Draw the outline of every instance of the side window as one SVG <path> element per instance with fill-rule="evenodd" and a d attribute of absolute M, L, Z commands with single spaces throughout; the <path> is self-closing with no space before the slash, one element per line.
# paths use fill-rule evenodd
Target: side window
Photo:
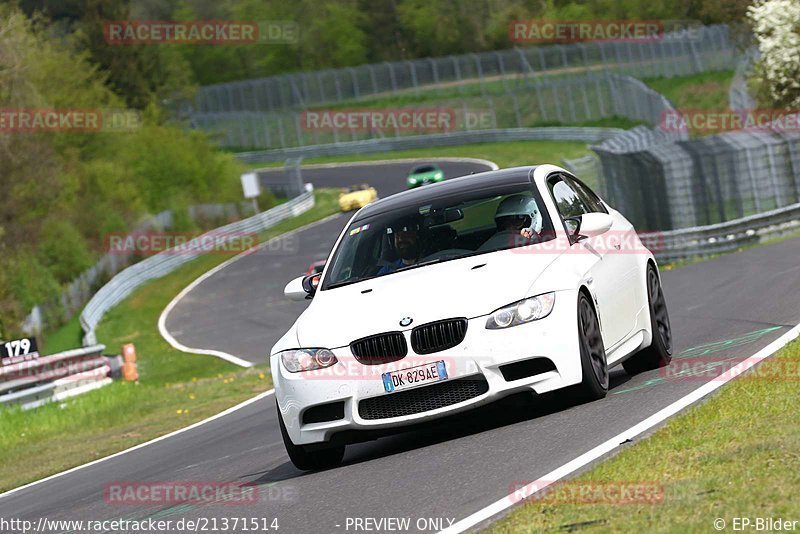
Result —
<path fill-rule="evenodd" d="M 583 202 L 590 212 L 609 213 L 598 196 L 582 182 L 572 177 L 570 181 Z"/>
<path fill-rule="evenodd" d="M 576 217 L 581 215 L 590 211 L 585 205 L 574 189 L 559 175 L 550 179 L 548 183 L 559 212 L 562 218 Z"/>

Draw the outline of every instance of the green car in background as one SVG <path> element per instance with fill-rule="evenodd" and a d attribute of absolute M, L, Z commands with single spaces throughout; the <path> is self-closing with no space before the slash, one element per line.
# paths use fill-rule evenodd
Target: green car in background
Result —
<path fill-rule="evenodd" d="M 425 164 L 414 167 L 409 174 L 407 178 L 407 184 L 409 189 L 427 184 L 440 182 L 444 180 L 444 173 L 441 168 L 434 164 Z"/>

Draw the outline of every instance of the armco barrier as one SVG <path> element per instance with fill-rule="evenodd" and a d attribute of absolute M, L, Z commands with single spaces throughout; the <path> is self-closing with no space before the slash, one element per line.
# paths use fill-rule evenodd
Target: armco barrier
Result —
<path fill-rule="evenodd" d="M 105 345 L 95 345 L 63 352 L 0 367 L 0 405 L 19 405 L 23 410 L 40 406 L 49 402 L 58 401 L 107 385 L 111 382 L 112 363 L 109 358 L 102 356 Z"/>
<path fill-rule="evenodd" d="M 454 98 L 438 97 L 428 105 L 438 108 L 437 116 L 447 125 L 446 133 L 466 132 L 510 128 L 534 128 L 544 124 L 580 124 L 606 119 L 621 118 L 656 126 L 665 112 L 674 110 L 667 98 L 635 78 L 603 71 L 565 74 L 556 78 L 533 78 L 510 92 L 498 86 L 493 94 Z M 341 127 L 310 127 L 324 116 L 330 116 L 328 111 L 316 110 L 310 111 L 286 110 L 266 112 L 244 111 L 189 114 L 189 122 L 192 127 L 207 132 L 219 146 L 240 149 L 248 146 L 255 150 L 284 149 L 295 147 L 320 145 L 441 133 L 445 132 L 416 127 L 404 128 L 398 125 L 371 128 L 366 125 L 372 121 L 360 122 L 366 118 L 358 112 L 360 127 L 348 127 L 348 111 L 340 110 Z M 407 105 L 399 108 L 382 108 L 391 115 L 402 112 L 427 114 L 420 106 Z"/>
<path fill-rule="evenodd" d="M 642 77 L 669 77 L 728 68 L 735 62 L 735 33 L 726 25 L 695 27 L 691 31 L 669 32 L 657 41 L 641 40 L 596 41 L 520 47 L 512 49 L 388 62 L 273 76 L 205 86 L 198 89 L 192 108 L 199 112 L 238 112 L 243 111 L 272 112 L 289 109 L 300 109 L 385 95 L 417 94 L 421 91 L 454 92 L 464 94 L 477 85 L 482 95 L 498 82 L 508 89 L 544 75 L 599 70 Z"/>
<path fill-rule="evenodd" d="M 668 262 L 679 261 L 722 253 L 735 251 L 744 246 L 755 244 L 771 239 L 777 238 L 800 231 L 800 203 L 731 221 L 706 226 L 687 228 L 664 232 L 641 233 L 640 237 L 645 244 L 651 243 L 650 248 L 654 250 L 659 261 Z"/>
<path fill-rule="evenodd" d="M 97 343 L 95 329 L 106 312 L 120 302 L 144 282 L 165 276 L 196 256 L 191 254 L 191 250 L 199 250 L 202 237 L 211 234 L 218 236 L 236 236 L 237 234 L 258 232 L 268 229 L 286 218 L 301 214 L 314 206 L 313 188 L 308 184 L 304 193 L 285 203 L 246 219 L 226 225 L 189 241 L 186 247 L 187 254 L 172 254 L 166 251 L 147 258 L 125 269 L 116 275 L 93 296 L 81 313 L 80 322 L 84 332 L 84 345 L 93 345 Z"/>
<path fill-rule="evenodd" d="M 519 141 L 577 141 L 589 143 L 599 143 L 611 137 L 622 134 L 625 130 L 616 128 L 596 127 L 538 127 L 536 128 L 518 128 L 479 130 L 471 131 L 365 140 L 279 149 L 238 153 L 236 157 L 243 162 L 259 162 L 280 161 L 290 158 L 307 158 L 338 155 L 349 155 L 423 148 L 452 146 L 481 143 Z"/>

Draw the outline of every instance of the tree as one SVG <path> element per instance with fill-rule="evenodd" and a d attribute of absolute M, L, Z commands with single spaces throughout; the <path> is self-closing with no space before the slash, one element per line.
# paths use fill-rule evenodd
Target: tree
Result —
<path fill-rule="evenodd" d="M 748 18 L 752 26 L 761 56 L 754 70 L 758 91 L 758 99 L 764 104 L 775 107 L 797 110 L 800 105 L 800 3 L 795 0 L 768 0 L 757 2 L 748 9 Z"/>

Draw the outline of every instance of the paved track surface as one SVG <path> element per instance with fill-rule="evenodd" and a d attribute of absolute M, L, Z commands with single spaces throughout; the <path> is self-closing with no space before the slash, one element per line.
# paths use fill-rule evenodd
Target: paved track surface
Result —
<path fill-rule="evenodd" d="M 308 304 L 287 301 L 283 295 L 283 289 L 290 280 L 305 273 L 308 266 L 314 261 L 327 258 L 335 240 L 352 214 L 342 214 L 326 221 L 313 228 L 276 241 L 256 252 L 240 259 L 227 268 L 208 278 L 182 299 L 167 317 L 166 328 L 182 344 L 189 347 L 219 350 L 252 362 L 266 362 L 271 348 Z M 368 183 L 376 188 L 380 197 L 385 197 L 405 190 L 405 178 L 413 162 L 342 166 L 332 168 L 312 168 L 303 171 L 303 179 L 317 187 L 342 187 L 353 184 Z M 448 178 L 489 170 L 486 165 L 463 162 L 437 162 Z"/>
<path fill-rule="evenodd" d="M 0 517 L 66 519 L 158 518 L 176 521 L 182 518 L 278 518 L 281 533 L 347 532 L 348 518 L 410 518 L 410 531 L 433 531 L 442 525 L 417 523 L 421 519 L 458 520 L 503 497 L 516 481 L 536 479 L 623 431 L 703 384 L 699 381 L 663 380 L 657 370 L 632 377 L 620 369 L 612 371 L 612 390 L 605 400 L 576 406 L 555 395 L 543 396 L 526 409 L 502 402 L 463 416 L 455 417 L 428 428 L 349 447 L 342 468 L 303 474 L 292 467 L 282 445 L 272 396 L 195 429 L 132 452 L 18 492 L 0 499 Z M 664 272 L 663 276 L 679 359 L 698 355 L 721 360 L 738 359 L 752 354 L 800 322 L 800 238 Z M 296 251 L 282 256 L 254 255 L 236 262 L 198 286 L 175 309 L 167 324 L 182 342 L 194 347 L 217 348 L 256 359 L 265 356 L 275 338 L 292 322 L 303 306 L 289 307 L 279 299 L 283 283 L 317 257 L 324 256 L 345 219 L 338 218 L 299 233 Z M 104 503 L 103 488 L 113 481 L 164 481 L 168 480 L 254 482 L 260 490 L 258 503 L 234 506 L 224 504 L 115 506 Z"/>

